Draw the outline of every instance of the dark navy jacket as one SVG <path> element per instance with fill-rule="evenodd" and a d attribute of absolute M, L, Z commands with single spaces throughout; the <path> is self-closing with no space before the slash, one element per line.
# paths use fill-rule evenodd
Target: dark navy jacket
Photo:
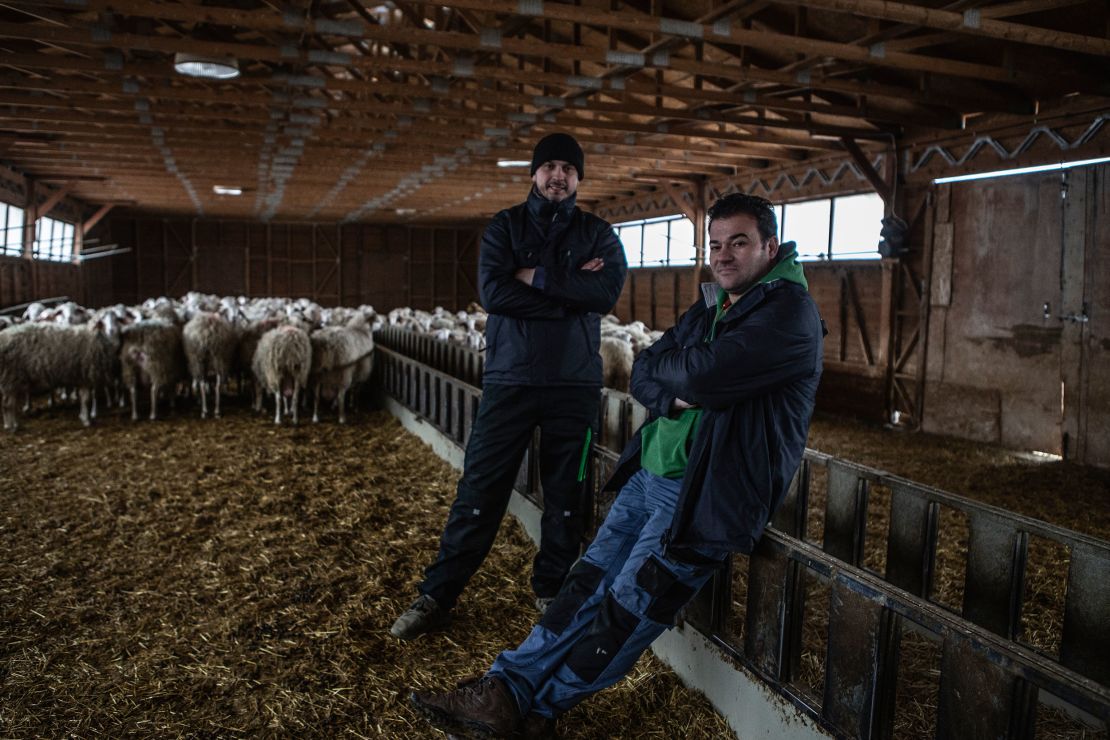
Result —
<path fill-rule="evenodd" d="M 612 310 L 620 294 L 627 270 L 623 247 L 609 223 L 576 207 L 574 195 L 555 205 L 532 191 L 526 202 L 497 213 L 483 235 L 479 259 L 480 300 L 489 315 L 486 328 L 487 347 L 483 380 L 484 384 L 601 386 L 600 315 Z M 518 268 L 537 268 L 532 287 L 514 278 Z M 600 272 L 581 271 L 580 266 L 598 256 L 606 263 Z"/>
<path fill-rule="evenodd" d="M 803 285 L 781 279 L 756 285 L 720 318 L 714 342 L 704 342 L 716 312 L 717 284 L 702 285 L 705 300 L 693 305 L 663 337 L 635 359 L 630 392 L 656 417 L 667 414 L 675 397 L 700 405 L 704 410 L 691 449 L 676 510 L 668 535 L 668 553 L 680 559 L 688 559 L 692 548 L 750 553 L 775 509 L 782 501 L 803 454 L 821 372 L 824 328 L 815 303 Z M 639 433 L 624 450 L 613 477 L 604 485 L 607 490 L 618 490 L 639 467 L 641 446 Z"/>

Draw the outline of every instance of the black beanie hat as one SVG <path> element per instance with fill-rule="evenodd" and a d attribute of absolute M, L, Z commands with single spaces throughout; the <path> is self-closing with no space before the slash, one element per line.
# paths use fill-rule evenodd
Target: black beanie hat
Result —
<path fill-rule="evenodd" d="M 579 181 L 584 179 L 584 154 L 578 143 L 573 136 L 563 133 L 555 133 L 544 137 L 537 144 L 534 150 L 531 163 L 530 175 L 534 175 L 537 169 L 546 162 L 556 160 L 569 162 L 577 169 Z"/>

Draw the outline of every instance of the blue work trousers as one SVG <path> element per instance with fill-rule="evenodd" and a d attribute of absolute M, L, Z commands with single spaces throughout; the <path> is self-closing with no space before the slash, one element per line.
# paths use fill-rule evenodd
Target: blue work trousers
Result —
<path fill-rule="evenodd" d="M 418 591 L 432 597 L 443 609 L 450 609 L 490 551 L 509 502 L 516 477 L 536 428 L 540 431 L 538 463 L 543 500 L 540 547 L 533 563 L 532 586 L 537 596 L 554 597 L 581 551 L 584 527 L 584 461 L 597 422 L 600 388 L 567 386 L 541 387 L 486 384 L 466 449 L 464 468 L 434 562 L 428 566 Z"/>
<path fill-rule="evenodd" d="M 658 635 L 673 625 L 677 614 L 727 557 L 727 551 L 696 550 L 697 564 L 664 558 L 662 536 L 671 523 L 682 479 L 665 479 L 641 469 L 624 485 L 591 546 L 571 570 L 560 592 L 539 623 L 518 648 L 499 654 L 488 674 L 504 680 L 516 698 L 522 717 L 530 712 L 555 718 L 592 694 L 622 679 Z"/>

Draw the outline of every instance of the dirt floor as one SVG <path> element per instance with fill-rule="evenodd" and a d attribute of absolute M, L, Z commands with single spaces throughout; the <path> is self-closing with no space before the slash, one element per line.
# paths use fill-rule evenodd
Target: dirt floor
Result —
<path fill-rule="evenodd" d="M 130 735 L 436 737 L 407 706 L 411 688 L 444 687 L 484 669 L 498 652 L 523 638 L 535 618 L 526 577 L 534 548 L 510 517 L 491 556 L 459 605 L 454 630 L 403 644 L 386 634 L 390 623 L 414 596 L 413 586 L 435 549 L 457 475 L 383 412 L 356 414 L 347 427 L 327 422 L 280 428 L 231 401 L 224 419 L 203 421 L 182 411 L 165 421 L 131 423 L 122 412 L 111 413 L 83 431 L 72 408 L 35 411 L 18 434 L 0 436 L 0 656 L 0 737 Z M 811 447 L 1104 538 L 1110 537 L 1110 473 L 1061 463 L 1036 463 L 996 448 L 819 417 L 812 426 Z M 720 738 L 730 733 L 703 698 L 683 688 L 665 666 L 647 656 L 627 680 L 582 705 L 559 723 L 560 736 L 571 738 Z M 930 688 L 902 687 L 898 737 L 921 737 L 931 725 Z M 808 681 L 820 682 L 823 660 L 820 628 L 809 630 Z M 1069 726 L 1040 723 L 1037 737 L 1093 737 Z M 932 665 L 933 653 L 907 639 L 906 650 L 923 649 L 922 663 Z M 1060 562 L 1046 564 L 1040 583 L 1051 583 Z M 1054 604 L 1062 598 L 1058 583 L 1043 599 Z M 935 695 L 934 667 L 923 675 Z M 820 612 L 821 596 L 815 593 L 810 608 Z"/>
<path fill-rule="evenodd" d="M 450 688 L 456 680 L 483 671 L 495 655 L 524 637 L 536 617 L 527 580 L 534 547 L 510 516 L 492 555 L 460 603 L 454 630 L 403 644 L 386 633 L 394 617 L 409 604 L 422 569 L 434 554 L 457 474 L 383 412 L 356 414 L 345 428 L 333 422 L 280 428 L 230 402 L 224 419 L 203 421 L 180 413 L 164 421 L 133 423 L 118 411 L 84 431 L 71 408 L 34 412 L 17 435 L 0 435 L 0 688 L 0 737 L 243 736 L 410 738 L 441 737 L 412 712 L 406 699 L 412 688 Z M 702 697 L 684 688 L 670 671 L 649 655 L 628 679 L 582 705 L 560 721 L 560 735 L 569 738 L 721 738 L 729 729 Z"/>

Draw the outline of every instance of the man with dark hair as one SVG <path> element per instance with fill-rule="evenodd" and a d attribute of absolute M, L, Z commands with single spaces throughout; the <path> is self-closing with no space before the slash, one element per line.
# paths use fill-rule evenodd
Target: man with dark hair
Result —
<path fill-rule="evenodd" d="M 552 730 L 554 719 L 587 697 L 621 679 L 658 635 L 674 624 L 677 613 L 733 552 L 750 553 L 785 493 L 802 457 L 822 366 L 822 323 L 791 242 L 780 246 L 773 206 L 762 198 L 738 194 L 720 199 L 709 211 L 710 263 L 716 282 L 702 285 L 703 295 L 659 341 L 636 358 L 631 381 L 632 394 L 653 416 L 626 448 L 606 489 L 620 491 L 603 525 L 536 627 L 518 648 L 501 653 L 484 676 L 447 693 L 415 692 L 410 699 L 431 724 L 449 732 L 502 738 L 520 730 L 528 737 Z"/>
<path fill-rule="evenodd" d="M 531 164 L 533 187 L 526 202 L 497 213 L 484 233 L 479 256 L 480 301 L 489 314 L 482 397 L 466 450 L 464 469 L 435 560 L 427 569 L 416 600 L 393 624 L 390 634 L 404 640 L 446 625 L 456 601 L 489 552 L 510 499 L 516 475 L 535 429 L 540 429 L 539 466 L 544 503 L 539 551 L 533 563 L 532 586 L 541 612 L 554 597 L 582 548 L 585 466 L 598 414 L 602 376 L 599 317 L 612 309 L 620 295 L 627 269 L 623 247 L 609 223 L 576 207 L 576 189 L 584 174 L 584 154 L 573 136 L 557 132 L 538 141 Z"/>

